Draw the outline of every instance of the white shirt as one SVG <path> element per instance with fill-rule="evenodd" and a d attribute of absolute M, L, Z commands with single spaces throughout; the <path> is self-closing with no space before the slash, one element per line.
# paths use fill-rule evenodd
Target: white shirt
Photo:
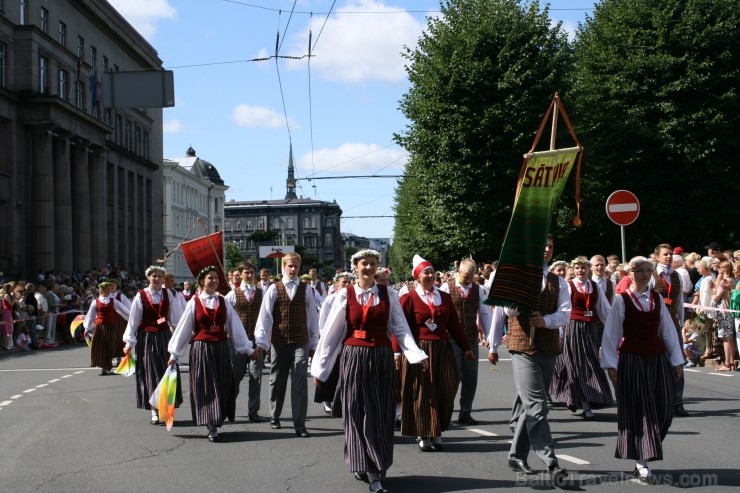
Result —
<path fill-rule="evenodd" d="M 123 336 L 123 340 L 126 344 L 127 348 L 135 347 L 137 342 L 137 332 L 143 316 L 144 303 L 149 303 L 149 300 L 143 301 L 139 293 L 137 293 L 132 302 L 127 326 Z M 167 293 L 169 302 L 169 309 L 166 315 L 169 324 L 172 328 L 177 326 L 184 311 L 184 307 L 172 299 L 171 293 Z M 156 291 L 149 287 L 144 288 L 144 292 L 150 294 L 152 304 L 156 305 L 161 303 L 162 295 L 166 290 L 162 289 Z"/>
<path fill-rule="evenodd" d="M 322 334 L 312 361 L 311 374 L 321 381 L 326 381 L 334 365 L 346 333 L 346 321 L 347 289 L 344 288 L 337 292 L 333 300 L 331 309 L 322 328 Z M 418 363 L 428 357 L 416 344 L 401 307 L 398 296 L 393 289 L 388 289 L 389 315 L 387 334 L 389 339 L 395 335 L 399 344 L 410 363 Z M 355 285 L 354 288 L 357 301 L 362 305 L 366 304 L 370 294 L 373 294 L 372 306 L 377 306 L 380 302 L 376 283 L 371 289 L 364 290 Z"/>
<path fill-rule="evenodd" d="M 274 307 L 277 297 L 277 291 L 275 285 L 270 285 L 263 294 L 263 299 L 254 332 L 256 344 L 266 350 L 270 349 Z M 319 338 L 318 317 L 315 298 L 312 289 L 306 285 L 305 296 L 306 319 L 309 338 L 309 349 L 315 349 L 318 343 Z M 292 300 L 296 292 L 300 279 L 293 279 L 283 278 L 283 282 L 289 299 Z"/>
<path fill-rule="evenodd" d="M 611 306 L 602 290 L 597 288 L 598 290 L 598 295 L 595 306 L 593 308 L 601 321 L 606 321 L 611 310 Z M 591 280 L 581 281 L 576 277 L 573 282 L 577 289 L 589 293 L 591 288 Z M 572 295 L 570 284 L 568 282 L 568 289 L 570 294 Z"/>
<path fill-rule="evenodd" d="M 616 283 L 612 280 L 606 278 L 605 276 L 599 277 L 595 275 L 591 275 L 591 279 L 596 283 L 599 290 L 601 292 L 606 296 L 607 288 L 607 283 L 611 284 L 612 289 L 613 299 L 616 295 Z M 607 297 L 607 302 L 609 301 Z M 600 320 L 606 320 L 605 319 Z"/>
<path fill-rule="evenodd" d="M 46 314 L 48 311 L 48 303 L 44 295 L 44 294 L 41 293 L 37 291 L 34 294 L 34 298 L 36 299 L 38 306 L 39 310 L 42 314 Z"/>
<path fill-rule="evenodd" d="M 679 280 L 681 284 L 678 286 L 672 286 L 671 291 L 674 289 L 679 289 L 682 295 L 678 297 L 677 312 L 679 320 L 679 325 L 683 327 L 684 319 L 684 302 L 683 295 L 684 291 L 683 286 L 683 282 L 679 273 Z M 662 277 L 666 284 L 666 292 L 668 284 L 671 282 L 671 274 L 673 271 L 672 266 L 666 266 L 662 264 L 658 264 L 656 268 L 658 275 Z M 649 284 L 650 289 L 655 289 L 655 276 L 651 276 Z"/>
<path fill-rule="evenodd" d="M 491 326 L 491 318 L 492 307 L 484 303 L 487 296 L 484 288 L 476 284 L 462 285 L 455 277 L 455 285 L 458 290 L 462 290 L 463 296 L 467 297 L 471 289 L 478 289 L 479 293 L 479 303 L 477 315 L 477 324 L 486 334 Z M 440 288 L 441 291 L 449 293 L 449 284 L 444 282 Z"/>
<path fill-rule="evenodd" d="M 623 329 L 625 313 L 624 297 L 616 296 L 609 316 L 606 321 L 601 346 L 601 367 L 605 369 L 610 368 L 618 369 L 618 357 L 617 352 L 624 333 Z M 659 297 L 659 306 L 655 307 L 661 311 L 659 332 L 659 336 L 665 344 L 671 366 L 681 365 L 684 361 L 682 350 L 674 324 L 662 297 Z M 650 309 L 651 298 L 650 296 L 651 290 L 647 289 L 645 293 L 633 293 L 638 300 L 639 308 L 634 299 L 630 296 L 628 301 L 638 308 L 646 311 Z"/>
<path fill-rule="evenodd" d="M 97 300 L 100 300 L 102 304 L 114 303 L 114 308 L 118 315 L 127 320 L 129 317 L 129 309 L 125 305 L 114 298 L 108 297 L 98 296 Z M 93 330 L 95 319 L 97 315 L 97 305 L 96 300 L 93 300 L 88 311 L 83 324 L 86 333 L 91 334 Z"/>
<path fill-rule="evenodd" d="M 256 285 L 250 285 L 243 281 L 240 286 L 241 291 L 243 292 L 248 301 L 254 299 L 255 294 L 256 290 Z M 232 289 L 225 297 L 226 301 L 230 302 L 232 306 L 236 306 L 236 292 Z"/>
<path fill-rule="evenodd" d="M 227 309 L 226 323 L 224 327 L 228 335 L 230 343 L 238 353 L 251 355 L 254 350 L 241 322 L 231 303 L 226 302 L 224 298 L 217 293 L 210 295 L 204 291 L 197 295 L 207 309 L 216 309 L 222 301 Z M 168 348 L 171 358 L 176 360 L 184 355 L 187 345 L 190 343 L 195 325 L 196 295 L 186 305 L 185 309 L 174 331 L 169 343 Z"/>

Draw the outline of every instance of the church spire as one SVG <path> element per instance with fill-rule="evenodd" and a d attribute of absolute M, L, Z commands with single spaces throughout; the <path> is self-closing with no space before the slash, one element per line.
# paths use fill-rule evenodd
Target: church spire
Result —
<path fill-rule="evenodd" d="M 293 199 L 297 199 L 297 196 L 295 192 L 296 184 L 294 174 L 293 151 L 291 142 L 290 147 L 289 156 L 288 173 L 288 177 L 286 181 L 286 193 L 285 200 Z"/>

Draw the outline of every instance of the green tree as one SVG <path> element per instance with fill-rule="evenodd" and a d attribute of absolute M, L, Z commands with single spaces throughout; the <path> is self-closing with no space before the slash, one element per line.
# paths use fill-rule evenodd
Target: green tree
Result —
<path fill-rule="evenodd" d="M 607 196 L 616 189 L 628 189 L 637 195 L 642 205 L 639 219 L 626 229 L 628 256 L 650 252 L 659 243 L 667 242 L 702 251 L 707 241 L 720 241 L 724 245 L 737 243 L 740 209 L 731 202 L 740 195 L 740 181 L 734 179 L 733 163 L 740 152 L 738 134 L 740 126 L 739 88 L 740 76 L 740 9 L 732 8 L 726 0 L 602 0 L 579 30 L 574 47 L 577 64 L 574 87 L 571 93 L 573 122 L 586 149 L 584 162 L 583 211 L 584 229 L 573 232 L 571 250 L 609 252 L 618 250 L 620 230 L 606 219 L 603 206 Z"/>
<path fill-rule="evenodd" d="M 225 267 L 227 271 L 232 271 L 245 259 L 240 249 L 236 243 L 232 242 L 227 242 L 225 246 L 226 248 L 226 263 Z"/>
<path fill-rule="evenodd" d="M 522 154 L 530 148 L 534 133 L 555 92 L 564 92 L 566 75 L 571 66 L 572 54 L 565 34 L 558 24 L 552 26 L 547 6 L 541 12 L 538 1 L 523 6 L 517 0 L 446 0 L 441 2 L 441 16 L 431 19 L 415 50 L 406 49 L 407 71 L 412 86 L 400 101 L 400 109 L 411 123 L 395 140 L 410 153 L 405 175 L 398 183 L 396 191 L 396 217 L 391 263 L 392 269 L 399 273 L 410 271 L 412 257 L 416 252 L 440 267 L 469 254 L 477 258 L 491 259 L 497 257 L 509 221 Z"/>

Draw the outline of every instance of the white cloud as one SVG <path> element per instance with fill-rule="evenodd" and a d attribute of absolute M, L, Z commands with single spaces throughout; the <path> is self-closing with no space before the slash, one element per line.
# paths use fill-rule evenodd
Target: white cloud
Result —
<path fill-rule="evenodd" d="M 156 29 L 156 23 L 162 19 L 171 19 L 175 18 L 177 13 L 175 8 L 166 0 L 108 0 L 111 4 L 144 38 L 149 39 L 154 36 Z"/>
<path fill-rule="evenodd" d="M 304 174 L 321 173 L 321 177 L 326 175 L 325 171 L 339 175 L 351 172 L 363 172 L 363 174 L 372 174 L 380 171 L 381 174 L 391 174 L 403 170 L 407 160 L 407 153 L 402 149 L 396 146 L 388 147 L 381 147 L 376 144 L 346 143 L 336 148 L 326 148 L 315 151 L 312 160 L 311 153 L 304 154 L 297 159 L 296 166 Z"/>
<path fill-rule="evenodd" d="M 404 68 L 405 61 L 400 55 L 405 46 L 415 47 L 424 25 L 402 8 L 386 5 L 382 2 L 366 0 L 356 0 L 346 6 L 336 10 L 336 14 L 332 14 L 323 29 L 324 18 L 312 23 L 313 38 L 311 43 L 316 43 L 315 57 L 311 61 L 311 68 L 316 71 L 325 79 L 354 84 L 359 84 L 373 80 L 391 84 L 403 81 L 407 77 Z M 309 31 L 305 29 L 294 41 L 290 54 L 294 56 L 301 56 L 307 53 Z M 291 68 L 305 68 L 305 60 L 288 63 Z"/>
<path fill-rule="evenodd" d="M 284 115 L 270 108 L 259 106 L 253 106 L 245 104 L 240 104 L 235 107 L 232 113 L 232 118 L 234 122 L 241 126 L 252 128 L 262 127 L 271 128 L 285 128 L 285 119 Z M 297 130 L 301 128 L 293 119 L 287 118 L 292 129 Z"/>
<path fill-rule="evenodd" d="M 166 134 L 173 134 L 184 133 L 186 130 L 185 126 L 177 119 L 173 118 L 163 124 L 163 132 Z"/>

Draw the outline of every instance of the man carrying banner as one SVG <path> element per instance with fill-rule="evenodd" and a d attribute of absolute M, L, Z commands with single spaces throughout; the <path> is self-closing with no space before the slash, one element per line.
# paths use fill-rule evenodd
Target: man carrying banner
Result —
<path fill-rule="evenodd" d="M 553 238 L 548 234 L 544 255 L 544 268 L 538 310 L 523 314 L 512 308 L 504 308 L 508 319 L 508 347 L 512 357 L 512 363 L 517 394 L 512 410 L 512 422 L 517 421 L 508 462 L 510 469 L 525 474 L 537 474 L 528 464 L 527 457 L 531 447 L 548 468 L 554 485 L 562 488 L 568 474 L 567 470 L 560 467 L 554 451 L 554 444 L 547 419 L 548 411 L 547 396 L 557 354 L 561 352 L 559 328 L 566 326 L 570 318 L 571 302 L 567 284 L 564 279 L 548 271 L 548 266 L 553 254 Z M 494 324 L 493 347 L 499 347 L 502 335 L 501 324 Z"/>

